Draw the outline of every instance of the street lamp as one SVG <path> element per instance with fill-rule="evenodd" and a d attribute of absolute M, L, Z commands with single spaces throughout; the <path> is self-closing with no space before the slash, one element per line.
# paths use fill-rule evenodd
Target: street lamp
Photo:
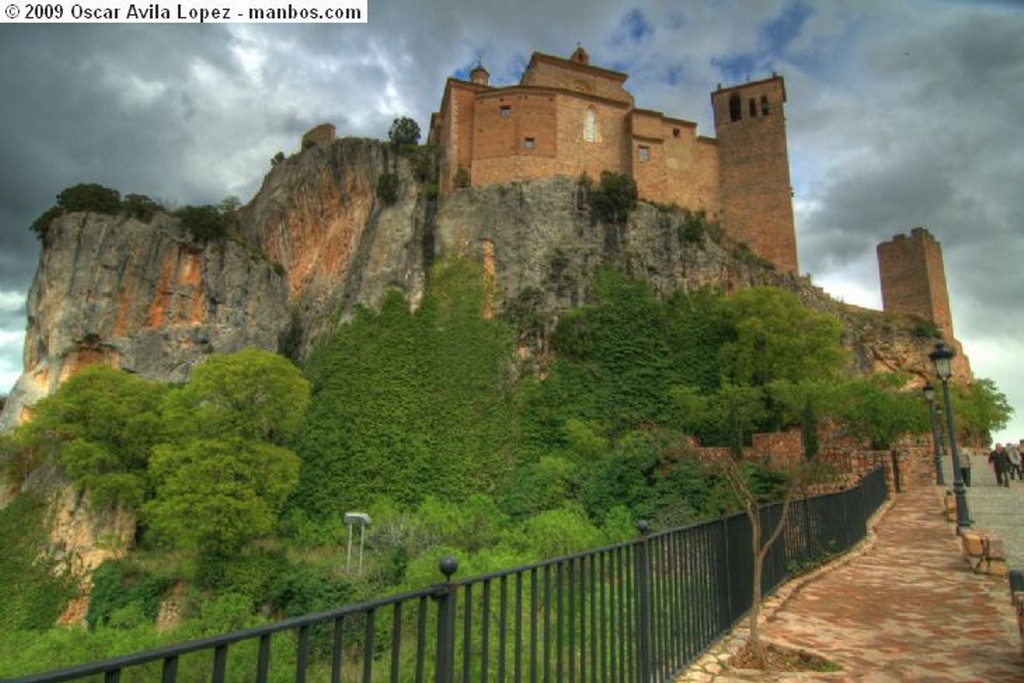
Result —
<path fill-rule="evenodd" d="M 928 404 L 931 423 L 934 453 L 934 463 L 936 471 L 936 484 L 940 486 L 944 486 L 945 482 L 941 459 L 942 459 L 938 437 L 938 429 L 935 408 L 935 387 L 928 381 L 923 388 L 923 394 Z"/>
<path fill-rule="evenodd" d="M 942 382 L 946 417 L 954 480 L 954 491 L 956 503 L 957 521 L 957 533 L 971 525 L 967 504 L 964 484 L 955 434 L 954 420 L 948 384 L 952 374 L 952 360 L 955 354 L 954 350 L 943 342 L 935 344 L 935 350 L 929 354 L 929 358 L 932 362 L 937 376 Z"/>

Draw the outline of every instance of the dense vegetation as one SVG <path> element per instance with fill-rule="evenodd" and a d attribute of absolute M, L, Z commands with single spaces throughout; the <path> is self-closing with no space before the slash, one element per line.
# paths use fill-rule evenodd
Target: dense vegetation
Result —
<path fill-rule="evenodd" d="M 829 418 L 883 448 L 899 434 L 929 427 L 919 392 L 903 393 L 900 378 L 840 379 L 845 360 L 836 319 L 804 309 L 791 293 L 758 287 L 726 298 L 707 291 L 658 300 L 646 285 L 607 271 L 597 280 L 595 302 L 560 317 L 543 374 L 522 376 L 514 360 L 522 310 L 491 318 L 492 285 L 476 266 L 454 260 L 434 267 L 426 298 L 415 311 L 396 293 L 376 311 L 363 310 L 312 354 L 301 371 L 279 356 L 251 350 L 206 360 L 182 387 L 164 386 L 100 366 L 85 369 L 36 406 L 33 420 L 4 440 L 1 463 L 18 482 L 48 463 L 58 463 L 97 508 L 122 505 L 138 513 L 138 549 L 96 571 L 87 637 L 48 629 L 68 594 L 68 586 L 46 555 L 41 534 L 21 534 L 18 546 L 7 542 L 42 509 L 26 497 L 0 512 L 0 578 L 13 599 L 0 612 L 0 676 L 27 672 L 44 660 L 52 666 L 257 623 L 260 619 L 289 617 L 438 581 L 437 556 L 455 553 L 463 576 L 630 538 L 640 517 L 663 527 L 706 518 L 738 504 L 726 483 L 691 454 L 689 434 L 707 444 L 743 448 L 755 431 L 800 426 L 812 451 L 818 422 Z M 959 399 L 972 429 L 985 429 L 1006 418 L 1005 398 L 982 381 Z M 369 512 L 365 571 L 358 575 L 344 567 L 345 511 Z M 157 604 L 173 590 L 184 605 L 184 624 L 161 636 L 152 628 Z M 758 496 L 772 499 L 787 485 L 784 477 L 750 465 L 745 472 Z"/>
<path fill-rule="evenodd" d="M 89 212 L 107 215 L 125 215 L 145 223 L 149 223 L 158 212 L 172 213 L 180 219 L 184 228 L 196 239 L 203 242 L 227 238 L 237 228 L 239 201 L 236 197 L 228 197 L 218 205 L 184 206 L 172 212 L 158 202 L 145 195 L 131 194 L 122 197 L 119 191 L 96 183 L 81 183 L 67 188 L 57 194 L 56 204 L 37 217 L 30 227 L 41 240 L 45 240 L 52 221 L 66 213 L 79 212 Z"/>

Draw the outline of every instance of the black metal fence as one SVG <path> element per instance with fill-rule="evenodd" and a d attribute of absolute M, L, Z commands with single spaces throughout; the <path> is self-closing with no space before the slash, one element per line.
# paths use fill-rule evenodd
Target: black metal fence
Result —
<path fill-rule="evenodd" d="M 105 661 L 18 679 L 22 682 L 95 681 L 118 682 L 327 681 L 334 683 L 435 683 L 668 681 L 718 639 L 751 607 L 753 566 L 750 523 L 742 513 L 671 531 L 644 535 L 637 541 L 453 582 L 454 562 L 447 558 L 439 565 L 447 581 L 432 588 Z M 768 595 L 794 571 L 829 554 L 846 551 L 865 536 L 867 521 L 887 497 L 883 470 L 875 470 L 853 490 L 792 502 L 784 532 L 766 557 L 762 589 Z M 780 519 L 781 505 L 763 508 L 764 529 Z"/>

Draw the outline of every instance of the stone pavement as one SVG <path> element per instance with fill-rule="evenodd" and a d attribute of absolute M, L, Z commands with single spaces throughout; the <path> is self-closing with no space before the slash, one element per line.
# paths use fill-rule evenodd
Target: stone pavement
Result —
<path fill-rule="evenodd" d="M 972 460 L 972 486 L 965 489 L 972 527 L 989 531 L 1005 543 L 1007 563 L 1010 569 L 1024 570 L 1024 482 L 1012 479 L 1009 487 L 997 487 L 994 473 L 985 456 L 975 456 Z M 953 487 L 947 457 L 946 478 L 949 488 Z"/>
<path fill-rule="evenodd" d="M 747 630 L 741 626 L 711 649 L 676 682 L 805 681 L 935 682 L 942 683 L 1024 681 L 1024 659 L 1006 578 L 971 573 L 952 524 L 943 519 L 942 490 L 932 482 L 912 481 L 877 514 L 868 538 L 852 552 L 816 572 L 786 584 L 769 601 L 762 630 L 763 640 L 822 656 L 842 669 L 837 672 L 770 673 L 729 669 L 724 663 L 746 642 Z M 990 522 L 1011 517 L 1003 511 L 1007 490 L 1014 494 L 1024 522 L 1024 483 L 1003 490 L 986 479 L 987 462 L 976 456 L 972 488 L 967 489 L 970 512 L 979 527 L 995 531 Z M 1024 523 L 1014 529 L 1017 534 L 1024 532 Z M 1010 568 L 1024 568 L 1011 560 Z"/>

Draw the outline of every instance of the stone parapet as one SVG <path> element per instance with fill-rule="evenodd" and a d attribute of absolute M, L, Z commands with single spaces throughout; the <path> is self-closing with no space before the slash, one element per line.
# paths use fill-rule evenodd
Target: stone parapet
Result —
<path fill-rule="evenodd" d="M 961 542 L 964 553 L 974 573 L 987 574 L 1002 577 L 1008 575 L 1004 542 L 989 532 L 977 529 L 962 529 L 961 534 Z M 951 495 L 946 495 L 946 501 L 947 517 L 949 513 Z M 954 520 L 955 518 L 955 502 L 954 504 Z"/>

